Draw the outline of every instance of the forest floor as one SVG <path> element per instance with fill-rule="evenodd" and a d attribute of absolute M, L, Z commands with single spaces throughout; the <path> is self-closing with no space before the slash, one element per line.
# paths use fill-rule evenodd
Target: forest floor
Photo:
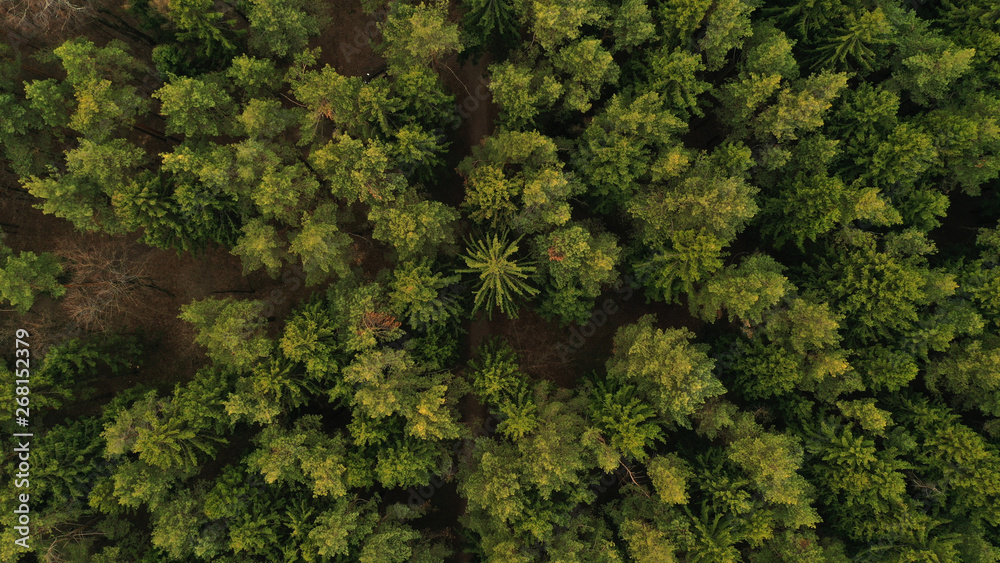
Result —
<path fill-rule="evenodd" d="M 178 318 L 181 306 L 199 299 L 230 296 L 243 299 L 260 299 L 266 303 L 271 317 L 285 317 L 296 303 L 310 294 L 297 270 L 290 268 L 279 279 L 272 279 L 260 271 L 244 276 L 240 260 L 221 247 L 210 248 L 197 255 L 153 248 L 135 242 L 136 236 L 116 237 L 83 234 L 75 231 L 70 223 L 32 208 L 30 200 L 3 198 L 0 207 L 0 221 L 7 235 L 5 243 L 15 251 L 58 252 L 68 246 L 99 250 L 103 247 L 127 248 L 133 258 L 143 265 L 143 271 L 150 284 L 162 289 L 136 288 L 132 299 L 107 325 L 94 327 L 114 333 L 135 334 L 149 345 L 138 371 L 101 382 L 101 391 L 90 401 L 79 406 L 85 410 L 74 414 L 96 414 L 99 405 L 116 392 L 139 382 L 166 390 L 178 383 L 190 380 L 206 360 L 203 350 L 193 341 L 194 333 L 190 325 Z M 72 322 L 66 298 L 55 300 L 43 295 L 26 318 L 27 328 L 38 343 L 83 335 L 83 330 Z M 67 295 L 76 289 L 71 281 Z"/>

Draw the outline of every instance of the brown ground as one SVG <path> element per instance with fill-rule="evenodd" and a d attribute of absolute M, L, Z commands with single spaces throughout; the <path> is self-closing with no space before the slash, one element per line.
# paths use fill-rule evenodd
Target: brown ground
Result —
<path fill-rule="evenodd" d="M 115 317 L 114 323 L 103 328 L 115 332 L 137 334 L 153 346 L 147 350 L 144 362 L 137 373 L 106 382 L 95 401 L 125 387 L 140 382 L 155 386 L 168 386 L 191 379 L 198 368 L 206 363 L 204 353 L 193 341 L 193 331 L 189 325 L 177 318 L 181 305 L 211 296 L 260 299 L 272 305 L 273 317 L 287 316 L 293 305 L 309 293 L 290 267 L 275 281 L 259 271 L 244 277 L 239 259 L 221 248 L 212 248 L 197 256 L 152 248 L 135 242 L 135 235 L 118 239 L 106 236 L 83 235 L 74 231 L 69 223 L 32 208 L 28 201 L 5 198 L 0 206 L 0 220 L 7 235 L 5 243 L 15 251 L 30 250 L 38 253 L 55 251 L 67 240 L 82 238 L 95 245 L 130 244 L 138 259 L 148 263 L 149 282 L 165 291 L 139 288 L 135 290 L 137 304 Z M 44 296 L 20 322 L 35 329 L 36 342 L 83 334 L 87 331 L 69 323 L 64 299 L 57 301 Z M 13 315 L 6 312 L 6 326 L 14 322 Z"/>

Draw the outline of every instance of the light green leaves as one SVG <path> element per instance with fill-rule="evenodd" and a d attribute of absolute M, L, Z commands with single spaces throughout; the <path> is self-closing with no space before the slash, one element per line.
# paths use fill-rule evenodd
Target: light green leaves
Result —
<path fill-rule="evenodd" d="M 666 422 L 672 422 L 685 426 L 689 425 L 688 416 L 695 412 L 707 399 L 725 392 L 723 385 L 712 373 L 716 361 L 707 355 L 707 345 L 690 343 L 694 335 L 686 329 L 659 329 L 654 327 L 655 315 L 646 315 L 637 322 L 619 329 L 614 340 L 614 355 L 607 363 L 608 378 L 624 383 L 634 385 L 642 396 L 647 399 Z"/>

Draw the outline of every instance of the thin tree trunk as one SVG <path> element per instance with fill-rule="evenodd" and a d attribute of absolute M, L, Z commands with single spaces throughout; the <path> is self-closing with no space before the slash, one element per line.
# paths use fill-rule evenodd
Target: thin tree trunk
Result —
<path fill-rule="evenodd" d="M 97 13 L 113 17 L 118 23 L 110 23 L 104 18 L 93 18 L 99 23 L 104 26 L 129 36 L 146 44 L 151 47 L 157 44 L 156 39 L 142 31 L 137 29 L 116 14 L 104 8 L 100 8 Z"/>

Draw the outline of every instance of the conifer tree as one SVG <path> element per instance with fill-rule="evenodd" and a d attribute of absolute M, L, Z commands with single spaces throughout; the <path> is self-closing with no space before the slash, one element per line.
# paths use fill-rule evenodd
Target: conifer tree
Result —
<path fill-rule="evenodd" d="M 473 314 L 484 307 L 489 317 L 495 309 L 510 317 L 516 317 L 517 305 L 518 300 L 528 298 L 538 294 L 539 290 L 532 286 L 530 279 L 535 270 L 534 266 L 525 265 L 523 261 L 515 257 L 520 239 L 509 241 L 506 234 L 500 235 L 494 233 L 492 237 L 485 240 L 475 240 L 470 244 L 469 253 L 463 257 L 467 267 L 456 272 L 478 274 L 478 278 Z"/>

